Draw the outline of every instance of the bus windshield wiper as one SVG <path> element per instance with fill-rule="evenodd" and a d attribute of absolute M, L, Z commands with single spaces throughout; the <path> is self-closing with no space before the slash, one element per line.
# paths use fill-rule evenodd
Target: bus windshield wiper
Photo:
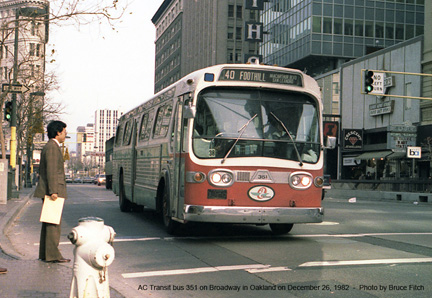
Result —
<path fill-rule="evenodd" d="M 246 122 L 238 131 L 239 132 L 240 132 L 239 136 L 237 138 L 221 162 L 223 164 L 231 152 L 232 150 L 235 146 L 243 134 L 249 124 L 257 115 L 256 113 L 255 115 Z"/>
<path fill-rule="evenodd" d="M 287 134 L 292 142 L 298 158 L 299 164 L 301 166 L 303 166 L 303 163 L 300 154 L 298 150 L 297 145 L 289 131 L 281 120 L 272 112 L 270 112 L 270 115 L 274 117 L 283 128 L 284 130 Z"/>

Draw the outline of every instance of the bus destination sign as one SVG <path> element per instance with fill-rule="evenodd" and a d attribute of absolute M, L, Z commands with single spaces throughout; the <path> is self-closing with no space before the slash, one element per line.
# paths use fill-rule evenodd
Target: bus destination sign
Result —
<path fill-rule="evenodd" d="M 258 82 L 289 85 L 302 87 L 302 78 L 300 74 L 282 72 L 262 70 L 256 70 L 233 68 L 226 68 L 222 70 L 218 81 L 230 81 L 253 82 Z"/>

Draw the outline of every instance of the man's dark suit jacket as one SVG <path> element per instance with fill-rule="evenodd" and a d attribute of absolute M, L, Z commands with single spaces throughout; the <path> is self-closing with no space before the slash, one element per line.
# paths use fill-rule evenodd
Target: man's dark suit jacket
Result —
<path fill-rule="evenodd" d="M 63 155 L 59 146 L 54 139 L 50 139 L 44 147 L 41 154 L 39 170 L 39 181 L 34 194 L 35 197 L 44 198 L 45 195 L 58 194 L 58 197 L 67 198 L 67 194 L 65 178 L 64 166 L 64 162 Z"/>

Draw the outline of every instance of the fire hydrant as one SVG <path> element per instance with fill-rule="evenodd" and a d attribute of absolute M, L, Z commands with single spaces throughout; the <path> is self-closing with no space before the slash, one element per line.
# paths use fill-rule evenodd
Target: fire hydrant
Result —
<path fill-rule="evenodd" d="M 104 220 L 97 217 L 86 217 L 79 220 L 78 226 L 73 228 L 67 238 L 75 245 L 74 252 L 73 274 L 70 294 L 70 298 L 82 298 L 86 297 L 108 298 L 110 297 L 107 267 L 112 263 L 115 257 L 115 252 L 112 244 L 116 233 L 112 227 L 104 225 Z"/>

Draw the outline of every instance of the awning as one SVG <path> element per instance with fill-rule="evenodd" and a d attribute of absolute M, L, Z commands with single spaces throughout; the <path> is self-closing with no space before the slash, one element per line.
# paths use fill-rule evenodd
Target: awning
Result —
<path fill-rule="evenodd" d="M 382 151 L 366 152 L 355 158 L 357 159 L 364 160 L 379 159 L 384 158 L 393 153 L 392 151 L 388 150 L 384 151 Z"/>
<path fill-rule="evenodd" d="M 406 158 L 407 154 L 406 152 L 394 152 L 385 158 L 390 159 L 399 159 Z"/>

